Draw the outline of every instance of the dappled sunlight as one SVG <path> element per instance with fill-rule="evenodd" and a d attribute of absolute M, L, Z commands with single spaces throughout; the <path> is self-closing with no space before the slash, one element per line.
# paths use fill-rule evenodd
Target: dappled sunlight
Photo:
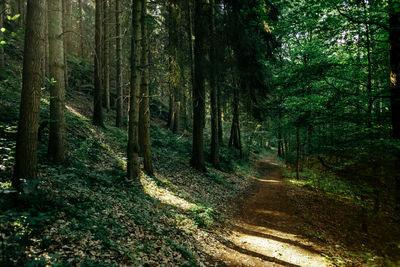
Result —
<path fill-rule="evenodd" d="M 154 198 L 157 199 L 163 203 L 166 204 L 179 208 L 183 210 L 188 210 L 195 207 L 196 205 L 182 198 L 177 196 L 172 192 L 158 185 L 157 184 L 154 179 L 150 178 L 149 176 L 143 175 L 140 177 L 140 181 L 143 187 L 145 193 Z"/>
<path fill-rule="evenodd" d="M 323 256 L 325 252 L 320 250 L 320 246 L 298 234 L 297 227 L 297 221 L 293 215 L 288 201 L 285 183 L 283 182 L 280 170 L 277 163 L 268 158 L 257 162 L 256 165 L 263 174 L 262 178 L 251 177 L 259 182 L 259 188 L 256 194 L 246 201 L 242 211 L 241 217 L 235 220 L 230 228 L 228 233 L 219 235 L 215 237 L 219 242 L 221 247 L 218 257 L 225 261 L 229 265 L 254 266 L 328 266 L 330 262 Z"/>
<path fill-rule="evenodd" d="M 66 107 L 67 111 L 78 117 L 87 121 L 89 121 L 89 119 L 74 108 L 69 105 L 66 105 Z"/>

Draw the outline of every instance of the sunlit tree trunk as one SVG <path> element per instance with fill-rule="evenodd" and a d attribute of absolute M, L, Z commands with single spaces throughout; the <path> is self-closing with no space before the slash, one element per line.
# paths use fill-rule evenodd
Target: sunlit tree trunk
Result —
<path fill-rule="evenodd" d="M 62 8 L 62 0 L 47 0 L 48 4 L 48 28 L 50 79 L 53 80 L 50 84 L 50 128 L 48 150 L 49 158 L 56 162 L 61 162 L 65 161 L 65 100 L 64 63 L 63 38 L 62 34 L 63 30 L 62 23 L 63 23 Z"/>
<path fill-rule="evenodd" d="M 34 191 L 37 184 L 36 180 L 37 176 L 37 153 L 38 131 L 39 116 L 41 93 L 44 85 L 43 74 L 43 62 L 45 55 L 45 40 L 46 36 L 45 31 L 46 30 L 45 23 L 45 0 L 28 0 L 27 13 L 27 24 L 25 36 L 21 99 L 16 147 L 14 173 L 12 182 L 14 187 L 21 191 L 23 190 L 28 193 Z M 27 181 L 24 187 L 23 179 Z"/>
<path fill-rule="evenodd" d="M 148 41 L 147 16 L 147 0 L 141 0 L 142 4 L 142 13 L 141 20 L 142 38 L 141 42 L 142 50 L 141 65 L 143 69 L 141 80 L 140 119 L 140 134 L 139 138 L 141 147 L 141 152 L 143 155 L 144 168 L 147 174 L 151 175 L 153 174 L 153 170 L 151 154 L 150 133 L 150 127 L 149 88 L 149 61 L 148 56 L 149 52 Z"/>
<path fill-rule="evenodd" d="M 141 79 L 140 60 L 140 44 L 142 36 L 141 27 L 141 15 L 142 3 L 138 0 L 133 0 L 132 13 L 132 27 L 133 31 L 131 45 L 131 86 L 130 93 L 129 112 L 128 135 L 128 141 L 127 156 L 128 160 L 127 165 L 127 175 L 128 179 L 133 180 L 137 178 L 140 172 L 138 159 L 139 145 L 138 141 L 139 107 L 139 98 Z"/>
<path fill-rule="evenodd" d="M 94 81 L 95 85 L 94 90 L 94 102 L 93 121 L 95 125 L 104 126 L 104 122 L 102 106 L 102 93 L 103 89 L 102 78 L 102 58 L 101 60 L 102 51 L 102 0 L 96 0 L 95 19 L 95 60 L 94 58 L 95 63 L 94 76 L 95 77 Z"/>

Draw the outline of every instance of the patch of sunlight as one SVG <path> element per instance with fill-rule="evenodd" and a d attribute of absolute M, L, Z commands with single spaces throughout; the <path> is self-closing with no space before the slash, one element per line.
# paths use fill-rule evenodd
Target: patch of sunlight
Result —
<path fill-rule="evenodd" d="M 265 256 L 274 258 L 286 263 L 302 266 L 313 266 L 317 267 L 328 266 L 328 264 L 325 259 L 325 258 L 320 255 L 295 245 L 282 241 L 278 241 L 279 239 L 268 238 L 259 236 L 251 235 L 244 234 L 236 231 L 237 237 L 234 241 L 235 245 L 236 245 L 245 249 Z"/>
<path fill-rule="evenodd" d="M 184 199 L 177 196 L 172 192 L 168 190 L 157 185 L 157 184 L 153 179 L 146 175 L 142 175 L 140 178 L 140 181 L 144 189 L 145 193 L 146 193 L 150 196 L 159 200 L 163 203 L 179 208 L 183 210 L 189 210 L 190 208 L 194 208 L 196 205 L 192 203 L 187 201 Z"/>
<path fill-rule="evenodd" d="M 266 210 L 262 210 L 258 209 L 254 211 L 257 213 L 259 213 L 267 215 L 278 216 L 280 217 L 287 216 L 285 217 L 289 216 L 285 213 L 277 211 Z"/>
<path fill-rule="evenodd" d="M 114 149 L 110 148 L 112 147 L 106 143 L 100 134 L 99 135 L 93 127 L 89 127 L 90 132 L 98 139 L 100 144 L 102 148 L 106 149 L 114 159 L 116 159 L 118 166 L 126 170 L 126 159 L 117 154 Z M 89 119 L 78 111 L 72 107 L 68 105 L 66 105 L 66 107 L 67 111 L 82 119 L 86 121 L 89 121 Z"/>
<path fill-rule="evenodd" d="M 8 189 L 8 188 L 12 187 L 12 186 L 11 182 L 0 182 L 0 188 L 4 189 Z"/>
<path fill-rule="evenodd" d="M 291 184 L 301 186 L 305 186 L 303 185 L 307 184 L 307 182 L 303 180 L 292 179 L 288 179 L 288 182 Z"/>
<path fill-rule="evenodd" d="M 66 105 L 66 107 L 67 111 L 84 120 L 89 121 L 89 119 L 85 116 L 72 107 L 68 105 Z"/>
<path fill-rule="evenodd" d="M 255 176 L 252 176 L 248 175 L 249 178 L 255 180 L 262 182 L 275 183 L 281 183 L 281 181 L 280 180 L 266 179 L 259 178 Z"/>
<path fill-rule="evenodd" d="M 101 147 L 107 150 L 110 154 L 117 162 L 118 166 L 122 168 L 124 170 L 126 170 L 127 166 L 127 161 L 125 157 L 122 157 L 114 150 L 106 143 L 104 141 L 101 137 L 97 135 L 97 133 L 93 130 L 91 129 L 92 132 L 98 139 Z"/>

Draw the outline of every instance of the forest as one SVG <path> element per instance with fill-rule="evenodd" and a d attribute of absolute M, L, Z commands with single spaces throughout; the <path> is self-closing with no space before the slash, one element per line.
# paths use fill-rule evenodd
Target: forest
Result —
<path fill-rule="evenodd" d="M 400 0 L 0 0 L 0 266 L 400 266 Z"/>

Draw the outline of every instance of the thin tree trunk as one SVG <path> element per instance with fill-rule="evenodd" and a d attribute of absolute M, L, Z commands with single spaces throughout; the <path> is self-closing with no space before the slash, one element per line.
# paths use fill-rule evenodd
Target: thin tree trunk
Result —
<path fill-rule="evenodd" d="M 218 138 L 220 146 L 223 146 L 223 123 L 222 118 L 221 101 L 221 87 L 220 89 L 218 84 L 217 97 L 217 104 L 218 122 Z"/>
<path fill-rule="evenodd" d="M 140 134 L 141 152 L 143 155 L 144 169 L 148 175 L 153 175 L 153 170 L 151 154 L 150 133 L 150 126 L 149 89 L 149 60 L 148 56 L 149 52 L 148 41 L 147 16 L 147 0 L 142 0 L 142 15 L 141 19 L 142 21 L 141 25 L 142 33 L 142 39 L 141 43 L 142 47 L 142 52 L 141 65 L 143 69 L 141 81 L 142 81 L 141 88 L 140 118 Z"/>
<path fill-rule="evenodd" d="M 218 124 L 218 118 L 217 95 L 217 85 L 216 81 L 217 71 L 217 65 L 216 58 L 217 58 L 215 45 L 216 45 L 215 13 L 215 0 L 210 0 L 210 13 L 211 23 L 210 28 L 211 34 L 210 57 L 211 55 L 210 70 L 210 90 L 211 90 L 210 94 L 211 116 L 211 161 L 214 167 L 219 167 L 219 147 Z"/>
<path fill-rule="evenodd" d="M 94 104 L 93 121 L 95 125 L 104 126 L 104 121 L 102 107 L 102 94 L 103 88 L 101 70 L 102 72 L 102 61 L 101 57 L 102 53 L 102 15 L 101 10 L 102 4 L 102 0 L 96 0 L 95 21 L 95 68 L 94 73 L 95 77 L 94 98 Z"/>
<path fill-rule="evenodd" d="M 128 141 L 127 156 L 128 160 L 127 165 L 127 176 L 129 180 L 133 180 L 137 178 L 140 172 L 138 159 L 139 147 L 138 141 L 139 107 L 139 98 L 141 78 L 140 63 L 141 62 L 140 55 L 140 44 L 142 36 L 141 27 L 141 12 L 142 6 L 141 1 L 134 0 L 132 8 L 132 27 L 133 31 L 131 45 L 131 83 L 129 111 L 128 136 Z"/>
<path fill-rule="evenodd" d="M 393 0 L 389 0 L 389 7 L 390 11 L 389 18 L 389 24 L 390 28 L 389 32 L 390 46 L 390 68 L 391 66 L 390 80 L 391 98 L 390 96 L 391 104 L 392 121 L 393 135 L 395 138 L 400 139 L 400 40 L 400 13 L 395 10 L 395 5 L 394 5 L 397 1 Z"/>
<path fill-rule="evenodd" d="M 2 45 L 0 45 L 0 80 L 3 80 L 5 77 L 5 59 L 4 50 Z M 0 29 L 4 28 L 3 27 L 3 23 L 5 11 L 6 11 L 5 6 L 5 0 L 0 0 Z M 0 31 L 0 40 L 3 40 L 3 33 L 4 32 Z"/>
<path fill-rule="evenodd" d="M 103 0 L 103 27 L 104 31 L 103 40 L 104 40 L 103 45 L 104 43 L 103 50 L 103 57 L 104 63 L 103 67 L 104 75 L 104 106 L 108 113 L 110 110 L 110 55 L 109 44 L 110 40 L 109 29 L 109 12 L 110 14 L 109 8 L 109 4 L 108 0 Z"/>
<path fill-rule="evenodd" d="M 121 0 L 116 0 L 115 6 L 116 12 L 116 68 L 116 79 L 117 99 L 117 103 L 116 110 L 117 108 L 116 125 L 118 127 L 122 127 L 123 123 L 123 88 L 122 65 L 122 48 L 121 25 L 120 21 L 121 7 Z"/>
<path fill-rule="evenodd" d="M 239 91 L 237 87 L 235 86 L 234 90 L 233 107 L 233 114 L 231 130 L 231 134 L 229 142 L 229 146 L 233 146 L 237 149 L 240 150 L 240 154 L 242 158 L 242 154 L 241 139 L 240 134 L 239 113 Z"/>
<path fill-rule="evenodd" d="M 298 181 L 300 177 L 299 176 L 300 159 L 300 140 L 299 127 L 297 127 L 296 130 L 296 178 Z"/>
<path fill-rule="evenodd" d="M 195 2 L 195 18 L 194 22 L 195 30 L 195 44 L 194 51 L 195 55 L 194 58 L 195 66 L 193 90 L 193 140 L 192 144 L 193 146 L 191 163 L 193 167 L 201 171 L 206 171 L 205 165 L 203 145 L 204 139 L 203 133 L 205 121 L 205 79 L 204 75 L 205 63 L 205 39 L 207 35 L 207 10 L 208 0 L 199 0 Z"/>
<path fill-rule="evenodd" d="M 65 87 L 67 90 L 69 86 L 68 79 L 68 66 L 67 62 L 68 54 L 70 54 L 70 50 L 71 50 L 70 46 L 71 40 L 70 42 L 71 36 L 70 38 L 71 32 L 71 0 L 63 0 L 63 31 L 64 51 L 64 73 Z"/>
<path fill-rule="evenodd" d="M 190 81 L 191 87 L 193 90 L 194 86 L 195 65 L 194 55 L 193 28 L 192 3 L 194 2 L 191 0 L 187 0 L 187 18 L 188 22 L 187 24 L 188 30 L 187 28 L 189 40 L 190 62 Z M 193 121 L 193 109 L 190 107 L 188 110 L 188 117 L 189 117 L 188 121 L 191 122 Z M 193 103 L 193 101 L 192 90 L 189 90 L 188 98 L 188 103 Z"/>
<path fill-rule="evenodd" d="M 28 0 L 27 15 L 27 24 L 25 36 L 23 69 L 21 99 L 18 126 L 14 172 L 12 183 L 15 188 L 20 191 L 24 190 L 27 194 L 36 189 L 37 181 L 37 153 L 38 131 L 41 91 L 44 85 L 43 75 L 43 62 L 45 55 L 45 50 L 44 52 L 46 34 L 45 33 L 45 0 Z M 26 186 L 23 185 L 23 179 L 27 180 Z"/>
<path fill-rule="evenodd" d="M 50 77 L 54 79 L 50 86 L 50 128 L 48 150 L 48 154 L 50 159 L 56 162 L 65 162 L 65 101 L 64 62 L 63 39 L 62 35 L 63 29 L 62 25 L 63 21 L 62 6 L 62 0 L 48 0 L 48 27 L 49 53 Z"/>
<path fill-rule="evenodd" d="M 84 0 L 78 0 L 79 10 L 79 22 L 80 40 L 80 56 L 81 58 L 85 58 L 84 45 L 84 31 L 83 16 L 83 12 L 82 1 Z M 115 0 L 118 1 L 120 0 Z"/>

